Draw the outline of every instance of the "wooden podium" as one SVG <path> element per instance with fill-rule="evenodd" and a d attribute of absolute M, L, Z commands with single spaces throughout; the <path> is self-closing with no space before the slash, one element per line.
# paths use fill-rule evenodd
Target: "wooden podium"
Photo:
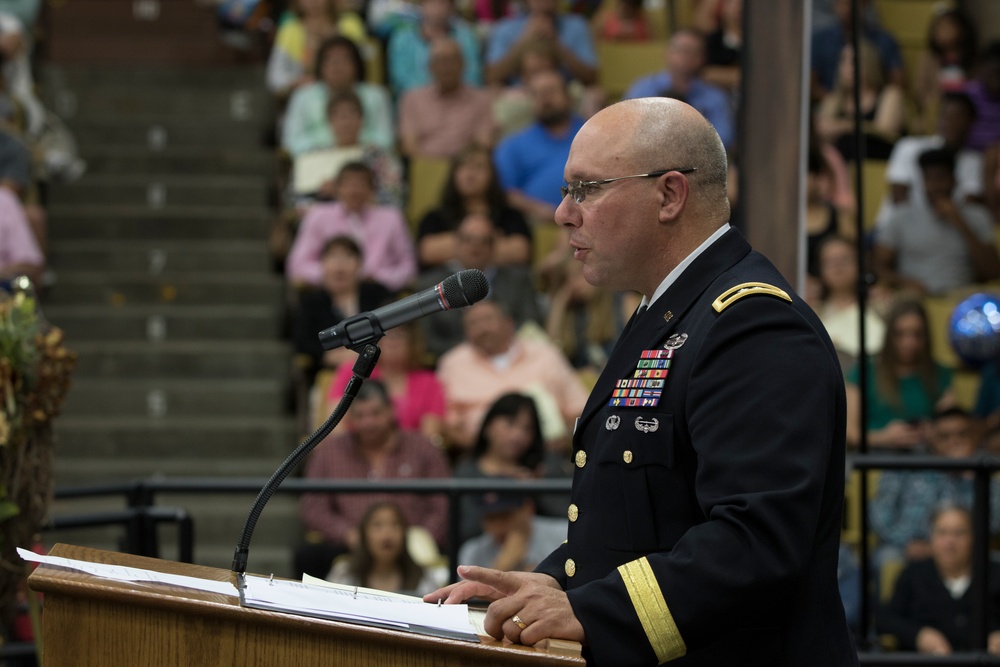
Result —
<path fill-rule="evenodd" d="M 43 629 L 43 667 L 269 666 L 322 667 L 371 665 L 376 666 L 531 666 L 585 665 L 576 643 L 551 641 L 546 648 L 511 645 L 486 637 L 478 644 L 241 607 L 235 597 L 158 584 L 123 582 L 95 577 L 81 572 L 40 564 L 28 579 L 30 588 L 44 594 Z M 127 566 L 218 581 L 235 581 L 235 575 L 226 570 L 57 544 L 50 555 L 79 560 Z"/>

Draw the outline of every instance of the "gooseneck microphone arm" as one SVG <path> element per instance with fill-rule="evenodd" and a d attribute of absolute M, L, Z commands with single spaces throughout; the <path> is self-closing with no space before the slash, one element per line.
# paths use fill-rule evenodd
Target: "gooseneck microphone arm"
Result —
<path fill-rule="evenodd" d="M 309 453 L 331 433 L 345 415 L 365 380 L 369 378 L 379 358 L 380 349 L 374 341 L 359 349 L 359 357 L 353 366 L 353 374 L 340 401 L 328 419 L 311 435 L 295 449 L 275 472 L 260 491 L 252 507 L 235 551 L 232 571 L 238 574 L 241 589 L 243 585 L 242 575 L 246 572 L 250 542 L 257 522 L 265 506 L 280 485 L 292 470 L 296 469 Z"/>

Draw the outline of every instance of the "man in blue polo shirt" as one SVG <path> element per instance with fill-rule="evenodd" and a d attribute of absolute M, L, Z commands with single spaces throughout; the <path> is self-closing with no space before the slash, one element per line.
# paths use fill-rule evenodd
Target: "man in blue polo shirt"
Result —
<path fill-rule="evenodd" d="M 496 147 L 494 160 L 498 176 L 511 205 L 536 223 L 553 223 L 555 210 L 561 201 L 559 188 L 563 185 L 563 170 L 573 139 L 584 121 L 572 112 L 573 103 L 562 75 L 556 69 L 535 73 L 526 83 L 531 99 L 535 122 L 523 130 L 507 137 Z"/>

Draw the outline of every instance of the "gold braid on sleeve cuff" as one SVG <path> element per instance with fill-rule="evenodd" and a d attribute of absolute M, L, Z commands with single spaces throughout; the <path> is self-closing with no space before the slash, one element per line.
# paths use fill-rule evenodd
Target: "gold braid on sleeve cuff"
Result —
<path fill-rule="evenodd" d="M 623 564 L 618 569 L 647 638 L 656 655 L 659 664 L 682 657 L 686 654 L 686 646 L 672 615 L 668 608 L 653 571 L 645 557 Z"/>

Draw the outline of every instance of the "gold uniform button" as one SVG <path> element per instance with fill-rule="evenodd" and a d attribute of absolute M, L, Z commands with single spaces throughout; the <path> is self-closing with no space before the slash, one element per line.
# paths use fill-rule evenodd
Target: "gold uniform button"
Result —
<path fill-rule="evenodd" d="M 575 456 L 575 463 L 578 468 L 582 468 L 586 465 L 587 457 L 587 453 L 583 450 L 578 450 Z"/>
<path fill-rule="evenodd" d="M 629 450 L 625 450 L 623 453 L 623 459 L 626 464 L 630 464 L 633 460 L 633 453 Z"/>
<path fill-rule="evenodd" d="M 574 522 L 578 519 L 579 511 L 578 507 L 574 504 L 570 504 L 568 508 L 567 514 L 570 522 Z"/>
<path fill-rule="evenodd" d="M 570 558 L 566 560 L 565 565 L 565 572 L 568 577 L 573 577 L 576 572 L 576 565 L 574 560 Z"/>

